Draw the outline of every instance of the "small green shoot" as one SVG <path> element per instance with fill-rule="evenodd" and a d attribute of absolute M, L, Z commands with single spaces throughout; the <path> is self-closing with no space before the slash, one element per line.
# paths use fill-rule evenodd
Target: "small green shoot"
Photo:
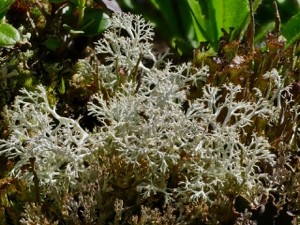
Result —
<path fill-rule="evenodd" d="M 59 88 L 59 93 L 61 94 L 65 94 L 66 91 L 64 78 L 62 76 L 61 80 L 61 84 Z"/>

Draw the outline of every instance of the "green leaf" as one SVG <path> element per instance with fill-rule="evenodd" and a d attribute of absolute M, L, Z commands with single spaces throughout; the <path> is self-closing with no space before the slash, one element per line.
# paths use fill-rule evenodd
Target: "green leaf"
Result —
<path fill-rule="evenodd" d="M 2 19 L 6 14 L 10 6 L 14 1 L 15 0 L 0 0 L 0 20 L 2 20 Z"/>
<path fill-rule="evenodd" d="M 109 16 L 102 11 L 101 9 L 93 8 L 89 8 L 85 9 L 85 14 L 83 18 L 82 27 L 79 29 L 83 31 L 85 36 L 93 36 L 97 35 L 101 33 L 106 29 L 108 28 L 109 24 Z"/>
<path fill-rule="evenodd" d="M 265 41 L 266 32 L 269 31 L 274 30 L 275 26 L 275 22 L 274 21 L 270 21 L 272 22 L 266 23 L 265 24 L 260 26 L 260 29 L 256 30 L 255 34 L 255 38 L 254 41 L 257 45 L 258 42 L 258 44 L 262 42 L 266 42 Z"/>
<path fill-rule="evenodd" d="M 59 92 L 60 94 L 64 94 L 66 90 L 65 87 L 65 82 L 63 76 L 61 79 L 61 84 L 59 88 Z"/>
<path fill-rule="evenodd" d="M 206 1 L 188 0 L 190 7 L 191 12 L 194 18 L 193 21 L 196 31 L 198 41 L 210 41 L 216 51 L 219 38 L 223 35 L 221 28 L 223 28 L 228 32 L 230 27 L 235 27 L 234 35 L 239 36 L 242 31 L 243 27 L 249 16 L 248 0 L 214 0 Z"/>
<path fill-rule="evenodd" d="M 300 21 L 300 11 L 299 13 L 292 17 L 286 24 L 282 26 L 281 30 L 281 34 L 287 39 L 286 47 L 288 47 L 292 45 L 296 40 L 300 38 L 300 25 L 299 27 Z"/>
<path fill-rule="evenodd" d="M 57 49 L 60 45 L 59 41 L 56 39 L 52 37 L 50 38 L 48 38 L 44 43 L 46 47 L 50 50 L 54 52 L 54 51 L 58 50 Z"/>
<path fill-rule="evenodd" d="M 241 31 L 242 24 L 246 21 L 249 15 L 250 10 L 248 4 L 248 0 L 238 0 L 240 1 L 232 0 L 223 0 L 222 7 L 218 0 L 214 0 L 214 7 L 219 6 L 219 7 L 216 14 L 217 22 L 218 34 L 219 38 L 222 35 L 221 28 L 224 28 L 228 32 L 230 27 L 234 27 L 235 28 L 235 32 L 238 36 Z"/>
<path fill-rule="evenodd" d="M 0 24 L 0 46 L 12 46 L 18 42 L 19 40 L 20 42 L 20 36 L 19 31 L 12 26 L 8 24 Z"/>
<path fill-rule="evenodd" d="M 202 7 L 197 0 L 188 0 L 188 3 L 190 7 L 190 11 L 192 16 L 193 26 L 195 30 L 197 41 L 200 42 L 207 41 L 209 37 L 208 37 L 206 32 L 205 31 L 206 26 L 205 25 L 206 22 L 204 14 L 202 14 L 203 8 L 203 2 Z"/>
<path fill-rule="evenodd" d="M 157 27 L 167 36 L 172 47 L 176 47 L 179 53 L 186 52 L 198 46 L 198 42 L 196 36 L 197 35 L 193 26 L 193 18 L 190 12 L 190 7 L 187 0 L 176 0 L 178 1 L 170 0 L 151 0 L 153 6 L 158 13 L 151 11 L 147 13 L 148 17 L 152 19 Z"/>
<path fill-rule="evenodd" d="M 187 39 L 190 44 L 193 45 L 194 48 L 198 47 L 198 43 L 199 43 L 196 38 L 196 35 L 195 30 L 193 24 L 193 18 L 190 12 L 190 8 L 188 2 L 189 1 L 181 1 L 180 7 L 175 7 L 175 13 L 176 11 L 178 15 L 177 18 L 178 23 L 176 24 L 180 24 L 181 28 L 180 29 L 180 34 L 182 38 Z"/>
<path fill-rule="evenodd" d="M 180 24 L 178 24 L 178 16 L 180 16 L 176 14 L 176 8 L 174 8 L 174 4 L 175 5 L 173 0 L 151 0 L 151 1 L 155 7 L 159 10 L 161 10 L 162 16 L 164 18 L 162 18 L 165 28 L 167 28 L 168 32 L 171 32 L 175 38 L 182 36 L 182 32 L 180 30 Z"/>

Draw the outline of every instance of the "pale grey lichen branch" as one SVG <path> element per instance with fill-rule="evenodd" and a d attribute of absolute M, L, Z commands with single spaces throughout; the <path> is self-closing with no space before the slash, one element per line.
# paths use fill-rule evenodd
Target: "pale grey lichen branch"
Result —
<path fill-rule="evenodd" d="M 9 122 L 10 130 L 10 137 L 6 140 L 0 140 L 0 154 L 4 154 L 9 158 L 20 158 L 11 173 L 15 177 L 25 179 L 29 186 L 32 185 L 33 179 L 32 171 L 29 170 L 24 172 L 22 168 L 26 165 L 30 165 L 29 158 L 35 158 L 36 170 L 38 176 L 42 187 L 53 186 L 55 184 L 67 181 L 67 182 L 76 183 L 79 176 L 85 169 L 83 164 L 85 159 L 91 155 L 94 143 L 89 134 L 81 128 L 77 121 L 58 115 L 56 111 L 55 106 L 51 106 L 47 98 L 47 93 L 43 86 L 38 86 L 36 91 L 28 91 L 24 89 L 21 90 L 21 95 L 17 97 L 11 110 L 6 108 L 4 115 Z"/>
<path fill-rule="evenodd" d="M 287 98 L 289 102 L 287 102 L 287 104 L 291 102 L 292 100 L 292 96 L 290 92 L 291 86 L 289 85 L 285 87 L 285 83 L 286 77 L 283 78 L 275 68 L 270 71 L 266 72 L 262 77 L 262 78 L 270 81 L 268 87 L 267 93 L 265 97 L 266 97 L 267 100 L 270 96 L 270 101 L 272 102 L 276 100 L 277 107 L 280 109 L 281 109 L 281 102 L 282 98 Z M 271 90 L 275 90 L 274 93 L 270 93 L 273 91 Z M 286 93 L 284 96 L 283 93 Z"/>
<path fill-rule="evenodd" d="M 98 41 L 96 48 L 96 52 L 99 54 L 107 54 L 106 61 L 115 64 L 116 60 L 118 60 L 119 65 L 124 67 L 129 70 L 129 74 L 133 70 L 141 54 L 143 54 L 143 58 L 150 59 L 156 61 L 156 58 L 151 51 L 152 45 L 150 42 L 154 35 L 152 27 L 150 24 L 145 22 L 143 18 L 139 15 L 117 13 L 112 17 L 111 22 L 110 29 L 104 33 L 104 38 Z M 150 71 L 141 61 L 138 66 L 138 67 L 143 69 L 147 71 Z M 128 36 L 120 36 L 121 31 L 125 31 Z"/>

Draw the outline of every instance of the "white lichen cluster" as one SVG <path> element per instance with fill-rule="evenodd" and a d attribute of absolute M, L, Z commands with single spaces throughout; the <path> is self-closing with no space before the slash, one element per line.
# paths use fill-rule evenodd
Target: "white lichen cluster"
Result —
<path fill-rule="evenodd" d="M 99 93 L 93 95 L 88 105 L 89 114 L 97 118 L 101 125 L 95 128 L 93 132 L 84 131 L 77 121 L 57 114 L 55 107 L 49 104 L 44 86 L 38 86 L 36 91 L 30 92 L 23 89 L 11 108 L 6 109 L 5 116 L 9 122 L 10 134 L 8 139 L 0 141 L 1 153 L 11 158 L 18 158 L 18 162 L 11 172 L 12 176 L 26 180 L 29 186 L 33 185 L 33 172 L 22 168 L 29 164 L 30 158 L 36 158 L 35 165 L 41 187 L 47 188 L 55 185 L 57 189 L 65 187 L 57 184 L 68 182 L 70 186 L 89 178 L 89 165 L 99 163 L 99 157 L 107 157 L 116 158 L 126 165 L 121 172 L 126 174 L 127 170 L 133 168 L 130 179 L 135 181 L 137 190 L 146 198 L 159 193 L 164 195 L 166 205 L 172 201 L 193 202 L 204 201 L 211 203 L 221 194 L 240 192 L 248 194 L 259 185 L 259 178 L 265 174 L 256 172 L 257 162 L 266 161 L 271 165 L 275 163 L 274 155 L 269 152 L 270 146 L 267 140 L 255 130 L 250 129 L 252 122 L 258 118 L 269 120 L 275 112 L 270 100 L 257 90 L 256 98 L 241 102 L 236 96 L 242 92 L 242 87 L 229 84 L 219 87 L 213 87 L 205 83 L 208 73 L 208 66 L 198 69 L 188 62 L 176 67 L 170 62 L 163 62 L 165 57 L 157 58 L 153 52 L 151 42 L 153 34 L 152 27 L 140 17 L 129 14 L 115 14 L 112 19 L 111 27 L 97 44 L 96 50 L 97 54 L 106 54 L 107 64 L 99 65 L 97 77 L 100 88 Z M 204 84 L 202 97 L 192 101 L 188 99 L 190 86 L 199 87 L 200 83 Z M 110 98 L 102 94 L 104 89 L 110 93 Z M 277 89 L 283 89 L 278 80 Z M 219 99 L 225 91 L 225 99 Z M 183 103 L 190 105 L 183 109 Z M 112 174 L 106 178 L 113 180 Z M 267 74 L 265 79 L 272 79 Z M 246 137 L 251 141 L 245 142 Z"/>
<path fill-rule="evenodd" d="M 85 169 L 83 165 L 85 158 L 92 154 L 93 146 L 93 140 L 89 137 L 90 135 L 80 127 L 77 121 L 58 115 L 54 106 L 49 105 L 46 91 L 43 86 L 38 86 L 36 92 L 29 92 L 24 89 L 20 91 L 23 94 L 16 98 L 15 103 L 10 109 L 6 108 L 4 113 L 6 119 L 9 123 L 10 135 L 8 140 L 0 140 L 1 153 L 6 155 L 10 158 L 17 158 L 19 159 L 12 171 L 11 175 L 17 178 L 25 179 L 30 186 L 34 181 L 34 176 L 31 166 L 30 159 L 35 159 L 35 169 L 42 187 L 47 186 L 55 187 L 64 184 L 61 182 L 67 182 L 71 185 L 76 183 L 81 174 Z M 27 165 L 27 172 L 25 169 Z"/>

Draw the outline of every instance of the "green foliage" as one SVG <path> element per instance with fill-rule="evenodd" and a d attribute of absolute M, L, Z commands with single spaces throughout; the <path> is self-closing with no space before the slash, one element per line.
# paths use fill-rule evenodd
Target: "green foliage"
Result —
<path fill-rule="evenodd" d="M 81 28 L 82 31 L 85 36 L 95 36 L 101 33 L 108 28 L 109 24 L 109 16 L 102 11 L 102 10 L 94 8 L 87 8 L 89 9 L 85 9 L 85 12 L 82 23 Z"/>
<path fill-rule="evenodd" d="M 79 15 L 78 17 L 78 21 L 75 27 L 71 25 L 67 24 L 64 25 L 69 29 L 70 29 L 70 33 L 75 34 L 82 34 L 86 36 L 94 36 L 99 34 L 105 30 L 108 26 L 108 15 L 104 13 L 102 9 L 96 8 L 87 8 L 86 5 L 86 1 L 84 0 L 70 0 L 69 3 L 69 10 L 66 10 L 66 14 L 71 17 L 67 20 L 74 22 L 74 18 L 76 20 L 74 17 L 73 10 L 74 12 L 74 5 L 78 10 Z"/>
<path fill-rule="evenodd" d="M 56 0 L 49 0 L 44 9 L 44 5 L 40 5 L 40 11 L 46 22 L 42 25 L 42 29 L 46 30 L 46 33 L 43 33 L 43 37 L 45 35 L 46 40 L 43 41 L 44 45 L 51 51 L 55 53 L 60 55 L 67 50 L 73 41 L 78 37 L 93 37 L 101 34 L 104 30 L 108 28 L 109 24 L 109 16 L 101 8 L 97 7 L 89 1 L 81 0 L 70 0 L 66 1 Z M 50 14 L 45 8 L 47 8 L 47 4 L 52 4 Z M 61 35 L 66 32 L 67 31 L 70 36 L 67 38 Z M 83 48 L 84 49 L 85 44 L 82 44 Z M 52 30 L 52 32 L 48 31 Z"/>
<path fill-rule="evenodd" d="M 276 11 L 274 8 L 274 0 L 265 0 L 259 7 L 256 12 L 255 17 L 256 24 L 255 33 L 255 43 L 260 44 L 264 42 L 264 37 L 268 31 L 274 30 L 275 26 L 275 21 Z M 300 7 L 299 1 L 295 0 L 279 0 L 275 2 L 277 2 L 281 23 L 281 28 L 283 32 L 286 23 L 287 24 L 299 11 Z M 293 42 L 293 37 L 291 37 L 291 34 L 296 35 L 294 30 L 290 30 L 286 32 L 284 32 L 283 36 L 287 36 L 287 42 Z M 291 29 L 297 30 L 297 26 Z M 288 43 L 287 46 L 291 46 Z"/>
<path fill-rule="evenodd" d="M 146 12 L 148 11 L 142 9 L 143 6 L 139 6 L 131 1 L 122 1 L 126 6 L 137 12 L 141 10 L 146 17 L 153 21 L 158 30 L 166 35 L 171 43 L 172 47 L 177 47 L 180 52 L 185 52 L 198 46 L 199 42 L 209 41 L 214 50 L 217 51 L 219 38 L 223 35 L 222 28 L 229 32 L 231 27 L 235 28 L 233 36 L 240 40 L 249 22 L 249 11 L 248 0 L 242 0 L 238 1 L 234 0 L 210 1 L 186 0 L 180 1 L 180 6 L 176 1 L 170 0 L 154 0 L 147 3 L 153 10 Z M 253 4 L 254 12 L 261 2 L 261 0 L 256 0 Z"/>
<path fill-rule="evenodd" d="M 16 44 L 19 40 L 20 42 L 20 36 L 19 31 L 12 26 L 8 24 L 5 24 L 5 16 L 10 6 L 13 2 L 13 0 L 0 0 L 0 47 L 8 46 L 12 46 Z"/>
<path fill-rule="evenodd" d="M 0 46 L 12 46 L 16 44 L 20 39 L 20 35 L 17 29 L 16 29 L 12 26 L 8 24 L 0 24 Z"/>
<path fill-rule="evenodd" d="M 192 12 L 193 22 L 193 26 L 195 29 L 196 34 L 198 43 L 201 42 L 209 41 L 214 49 L 217 50 L 218 46 L 218 40 L 223 34 L 221 30 L 222 28 L 229 32 L 230 28 L 235 28 L 233 35 L 237 37 L 236 39 L 240 39 L 242 36 L 248 24 L 249 20 L 249 9 L 247 0 L 240 1 L 232 0 L 226 0 L 220 1 L 216 0 L 210 1 L 200 1 L 188 1 L 190 5 L 190 11 Z"/>
<path fill-rule="evenodd" d="M 48 50 L 49 48 L 49 50 L 54 52 L 59 48 L 60 44 L 58 40 L 52 37 L 51 37 L 47 39 L 44 43 Z"/>
<path fill-rule="evenodd" d="M 136 13 L 142 13 L 147 18 L 154 23 L 156 29 L 166 37 L 172 47 L 177 49 L 180 54 L 191 52 L 191 49 L 198 47 L 200 42 L 209 42 L 214 51 L 218 51 L 218 41 L 223 35 L 223 30 L 230 34 L 230 40 L 241 40 L 250 22 L 250 7 L 249 2 L 253 0 L 226 0 L 222 1 L 216 0 L 205 1 L 191 0 L 183 0 L 179 2 L 171 0 L 164 0 L 140 1 L 140 3 L 130 0 L 122 0 L 123 5 Z M 256 0 L 251 3 L 253 8 L 252 10 L 254 15 L 258 11 L 258 21 L 257 34 L 254 38 L 257 43 L 261 43 L 266 32 L 275 27 L 275 10 L 273 5 L 273 1 L 266 1 L 261 5 L 262 0 Z M 295 10 L 290 11 L 291 7 L 295 8 L 295 4 L 285 0 L 283 3 L 278 3 L 279 11 L 290 12 L 284 14 L 284 25 L 282 25 L 282 34 L 287 40 L 287 47 L 293 44 L 298 38 L 300 33 L 297 25 L 299 22 L 299 16 L 294 14 Z M 231 33 L 231 28 L 234 28 Z"/>
<path fill-rule="evenodd" d="M 2 21 L 11 4 L 15 1 L 13 0 L 1 0 L 0 3 L 0 21 Z"/>
<path fill-rule="evenodd" d="M 287 23 L 282 26 L 282 30 L 281 33 L 287 40 L 286 48 L 292 45 L 295 41 L 299 40 L 300 34 L 300 25 L 299 27 L 300 21 L 300 11 L 299 13 L 292 17 Z"/>
<path fill-rule="evenodd" d="M 66 91 L 65 86 L 65 82 L 62 76 L 61 80 L 61 84 L 59 89 L 59 93 L 62 94 L 64 94 Z"/>
<path fill-rule="evenodd" d="M 63 27 L 68 30 L 71 34 L 79 34 L 85 36 L 94 36 L 98 35 L 108 28 L 109 24 L 109 16 L 102 11 L 101 9 L 89 8 L 84 10 L 84 15 L 81 20 L 77 25 L 76 27 L 72 27 L 72 26 L 67 24 L 63 24 Z M 71 21 L 74 19 L 72 15 L 73 15 L 72 9 L 70 12 L 67 11 L 69 19 L 68 17 L 67 20 Z"/>

